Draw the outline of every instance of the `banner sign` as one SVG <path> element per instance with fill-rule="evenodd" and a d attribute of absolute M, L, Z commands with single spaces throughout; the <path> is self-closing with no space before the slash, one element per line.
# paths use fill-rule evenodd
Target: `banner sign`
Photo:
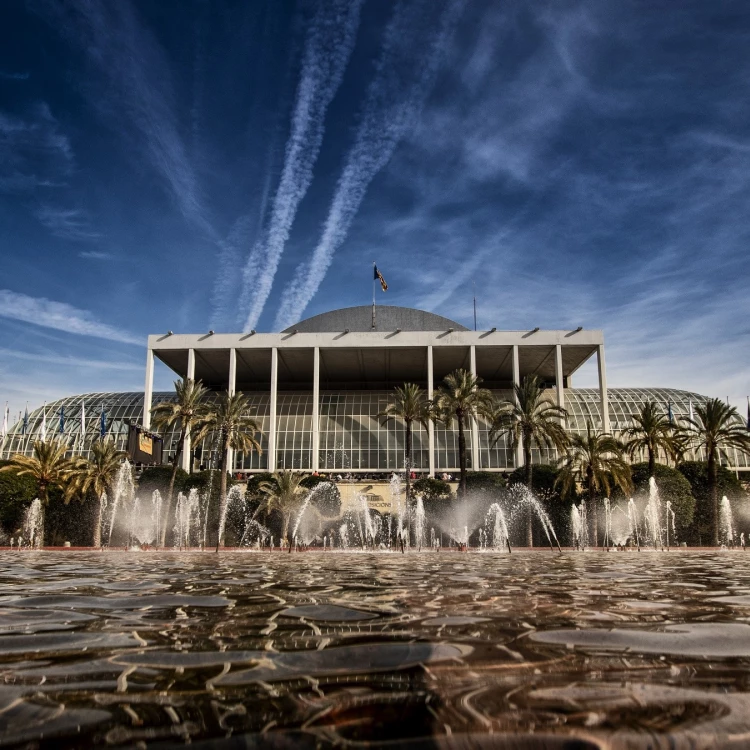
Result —
<path fill-rule="evenodd" d="M 131 462 L 148 465 L 159 465 L 162 461 L 162 454 L 163 440 L 159 435 L 144 430 L 141 426 L 133 424 L 129 424 L 127 451 L 128 457 Z"/>

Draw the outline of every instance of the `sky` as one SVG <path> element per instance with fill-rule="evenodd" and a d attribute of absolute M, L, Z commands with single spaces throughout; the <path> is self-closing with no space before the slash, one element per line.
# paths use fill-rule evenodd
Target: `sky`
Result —
<path fill-rule="evenodd" d="M 275 331 L 322 311 L 371 302 L 373 260 L 390 285 L 377 303 L 421 308 L 472 326 L 475 294 L 479 329 L 574 328 L 604 329 L 609 387 L 676 387 L 726 399 L 743 408 L 750 389 L 750 7 L 746 1 L 545 0 L 116 0 L 5 0 L 0 9 L 0 401 L 8 401 L 13 415 L 66 394 L 143 389 L 146 336 L 157 332 Z M 575 386 L 596 385 L 594 363 L 576 376 Z M 173 375 L 163 367 L 156 373 L 156 388 L 170 388 Z"/>

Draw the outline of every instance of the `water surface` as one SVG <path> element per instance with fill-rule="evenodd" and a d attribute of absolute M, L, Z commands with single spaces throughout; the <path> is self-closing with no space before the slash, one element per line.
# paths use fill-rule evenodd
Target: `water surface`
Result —
<path fill-rule="evenodd" d="M 399 747 L 746 747 L 750 731 L 750 560 L 743 552 L 553 553 L 546 551 L 506 554 L 396 553 L 108 553 L 0 552 L 0 743 L 6 746 L 41 739 L 41 747 L 70 748 L 100 744 L 115 747 L 217 747 L 304 747 L 352 746 L 400 741 Z M 526 744 L 513 744 L 508 735 L 526 735 Z"/>

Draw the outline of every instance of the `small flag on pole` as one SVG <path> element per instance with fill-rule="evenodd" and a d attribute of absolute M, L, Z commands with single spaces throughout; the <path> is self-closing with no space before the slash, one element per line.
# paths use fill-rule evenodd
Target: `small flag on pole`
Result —
<path fill-rule="evenodd" d="M 106 413 L 102 405 L 100 417 L 100 438 L 104 438 L 106 434 Z"/>
<path fill-rule="evenodd" d="M 670 400 L 668 403 L 668 416 L 669 424 L 673 426 L 673 414 L 671 402 Z"/>
<path fill-rule="evenodd" d="M 64 406 L 61 406 L 60 412 L 59 427 L 59 432 L 62 436 L 64 433 L 65 419 Z"/>
<path fill-rule="evenodd" d="M 27 402 L 23 418 L 22 429 L 22 435 L 26 435 L 28 430 L 28 402 Z"/>
<path fill-rule="evenodd" d="M 43 414 L 40 432 L 42 442 L 46 442 L 47 436 L 46 413 L 46 401 L 43 407 Z"/>
<path fill-rule="evenodd" d="M 387 291 L 388 286 L 383 276 L 376 266 L 374 266 L 374 280 L 379 280 L 383 292 Z"/>

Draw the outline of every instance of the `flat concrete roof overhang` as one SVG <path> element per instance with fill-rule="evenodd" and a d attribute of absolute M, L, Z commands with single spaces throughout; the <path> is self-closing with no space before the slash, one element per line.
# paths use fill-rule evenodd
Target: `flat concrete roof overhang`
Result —
<path fill-rule="evenodd" d="M 331 386 L 372 389 L 410 381 L 423 383 L 427 377 L 427 349 L 432 346 L 434 379 L 436 384 L 448 373 L 460 367 L 470 370 L 471 346 L 475 347 L 477 373 L 488 387 L 508 387 L 513 377 L 513 347 L 518 346 L 519 376 L 534 374 L 549 382 L 555 381 L 556 347 L 560 344 L 563 376 L 566 380 L 592 356 L 603 343 L 603 334 L 600 330 L 446 331 L 439 332 L 414 331 L 366 332 L 297 332 L 241 334 L 173 334 L 148 336 L 148 347 L 158 359 L 182 378 L 187 377 L 189 350 L 194 350 L 196 378 L 213 388 L 225 388 L 228 382 L 231 348 L 236 352 L 236 386 L 238 390 L 267 390 L 270 382 L 272 348 L 278 349 L 278 387 L 285 389 L 307 389 L 313 380 L 314 350 L 319 348 L 321 387 Z"/>

